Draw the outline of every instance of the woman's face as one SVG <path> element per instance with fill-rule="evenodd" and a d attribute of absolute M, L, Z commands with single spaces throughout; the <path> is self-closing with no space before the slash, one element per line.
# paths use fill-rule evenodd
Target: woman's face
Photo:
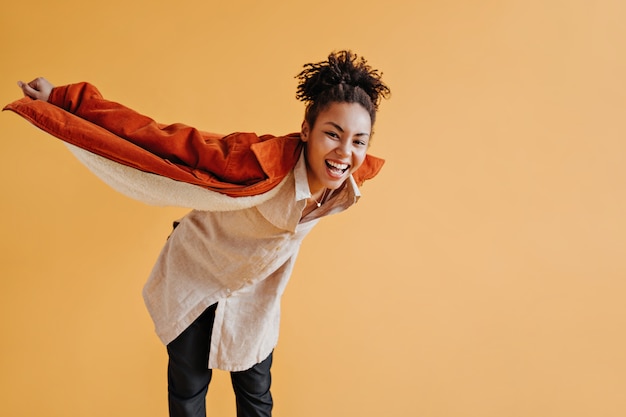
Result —
<path fill-rule="evenodd" d="M 315 123 L 312 127 L 305 121 L 302 126 L 302 140 L 306 142 L 306 155 L 308 182 L 312 195 L 325 188 L 334 189 L 340 187 L 347 178 L 360 167 L 365 158 L 371 135 L 371 122 L 369 113 L 362 105 L 355 103 L 335 102 L 319 113 Z"/>

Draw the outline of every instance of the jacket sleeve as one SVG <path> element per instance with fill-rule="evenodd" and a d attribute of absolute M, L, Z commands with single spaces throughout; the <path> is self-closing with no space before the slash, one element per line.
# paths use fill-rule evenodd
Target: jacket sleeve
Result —
<path fill-rule="evenodd" d="M 141 148 L 153 155 L 196 172 L 212 175 L 221 181 L 234 184 L 248 185 L 263 180 L 266 176 L 250 149 L 251 144 L 260 141 L 255 134 L 235 134 L 224 137 L 220 135 L 207 133 L 179 123 L 167 125 L 160 124 L 152 119 L 118 103 L 104 99 L 96 87 L 88 83 L 79 83 L 53 88 L 49 102 Z"/>
<path fill-rule="evenodd" d="M 203 132 L 182 124 L 163 125 L 120 104 L 104 99 L 95 87 L 87 83 L 79 83 L 53 89 L 48 102 L 23 97 L 5 106 L 4 110 L 12 111 L 51 135 L 64 141 L 81 161 L 98 176 L 118 191 L 151 204 L 184 206 L 198 208 L 195 204 L 181 203 L 175 194 L 181 189 L 190 189 L 190 185 L 232 197 L 249 197 L 266 194 L 282 183 L 297 161 L 302 145 L 297 135 L 275 137 L 270 135 L 261 136 L 251 133 L 235 133 L 225 136 Z M 164 192 L 162 187 L 150 188 L 153 179 L 160 183 L 166 182 L 177 186 L 167 188 L 166 195 L 158 195 Z M 137 198 L 151 192 L 150 199 Z M 118 178 L 125 184 L 120 188 Z"/>

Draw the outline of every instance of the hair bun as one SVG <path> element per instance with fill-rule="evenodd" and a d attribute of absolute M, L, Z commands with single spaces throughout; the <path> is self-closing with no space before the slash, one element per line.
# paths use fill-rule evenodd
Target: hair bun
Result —
<path fill-rule="evenodd" d="M 364 90 L 376 108 L 382 97 L 390 96 L 390 90 L 381 80 L 382 74 L 368 65 L 365 59 L 348 50 L 331 53 L 326 61 L 305 64 L 302 72 L 296 76 L 300 81 L 296 94 L 296 98 L 304 102 L 313 102 L 324 92 L 338 85 L 345 85 Z"/>

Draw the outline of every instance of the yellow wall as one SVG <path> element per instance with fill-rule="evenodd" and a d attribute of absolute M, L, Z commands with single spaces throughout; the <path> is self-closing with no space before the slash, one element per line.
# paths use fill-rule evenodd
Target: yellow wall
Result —
<path fill-rule="evenodd" d="M 354 210 L 321 223 L 306 242 L 285 299 L 282 332 L 274 367 L 275 416 L 573 417 L 626 415 L 626 302 L 626 25 L 626 3 L 620 0 L 330 1 L 300 3 L 292 1 L 120 1 L 37 0 L 0 5 L 0 102 L 6 104 L 21 95 L 14 82 L 43 75 L 56 84 L 90 80 L 106 95 L 165 122 L 177 121 L 219 132 L 242 130 L 281 134 L 299 129 L 303 107 L 294 99 L 297 74 L 305 62 L 321 60 L 333 49 L 351 48 L 382 70 L 394 97 L 382 105 L 372 152 L 389 160 L 381 176 L 363 189 L 364 198 Z M 154 334 L 139 292 L 173 220 L 185 210 L 144 206 L 114 193 L 79 165 L 59 142 L 38 131 L 7 111 L 0 115 L 2 254 L 0 265 L 0 394 L 3 416 L 166 416 L 165 352 Z M 218 373 L 207 400 L 214 416 L 235 415 L 227 374 Z"/>

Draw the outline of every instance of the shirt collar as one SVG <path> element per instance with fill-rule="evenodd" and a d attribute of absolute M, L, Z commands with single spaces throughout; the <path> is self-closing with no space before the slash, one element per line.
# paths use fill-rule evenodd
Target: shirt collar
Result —
<path fill-rule="evenodd" d="M 276 196 L 256 207 L 268 221 L 280 228 L 295 232 L 299 223 L 313 221 L 325 216 L 343 211 L 357 202 L 361 195 L 355 180 L 352 176 L 348 178 L 345 185 L 334 191 L 335 195 L 325 204 L 303 217 L 302 212 L 306 205 L 306 200 L 312 197 L 308 183 L 305 153 L 302 152 L 288 180 L 292 185 L 288 182 Z"/>
<path fill-rule="evenodd" d="M 312 197 L 309 186 L 306 165 L 306 158 L 305 153 L 303 149 L 299 158 L 294 168 L 295 188 L 295 200 L 298 201 L 304 200 Z"/>

